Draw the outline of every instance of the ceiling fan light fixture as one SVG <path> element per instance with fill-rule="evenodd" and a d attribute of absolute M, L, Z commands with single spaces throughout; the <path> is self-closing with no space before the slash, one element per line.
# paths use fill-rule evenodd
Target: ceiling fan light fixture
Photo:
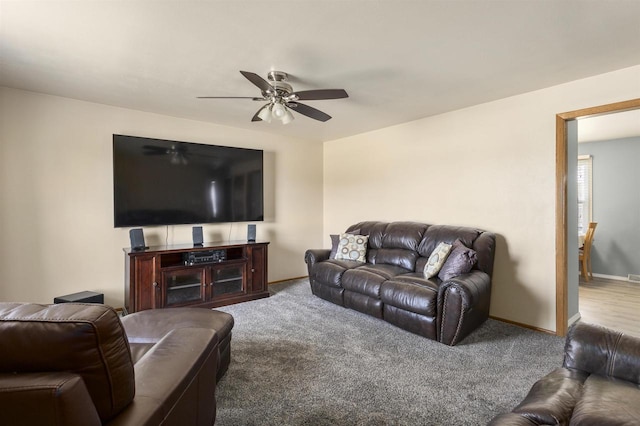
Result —
<path fill-rule="evenodd" d="M 262 108 L 258 114 L 258 117 L 262 120 L 268 123 L 270 123 L 272 119 L 271 105 L 269 104 Z"/>
<path fill-rule="evenodd" d="M 279 102 L 276 102 L 273 106 L 271 110 L 273 117 L 279 120 L 283 120 L 283 119 L 286 115 L 286 107 Z"/>
<path fill-rule="evenodd" d="M 285 108 L 285 114 L 282 118 L 282 124 L 285 125 L 289 123 L 294 120 L 294 116 L 293 115 L 289 110 Z"/>

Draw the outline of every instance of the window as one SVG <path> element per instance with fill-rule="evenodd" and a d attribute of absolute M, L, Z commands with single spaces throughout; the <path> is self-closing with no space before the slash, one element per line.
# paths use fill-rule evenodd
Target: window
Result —
<path fill-rule="evenodd" d="M 578 157 L 577 180 L 578 206 L 578 234 L 583 236 L 586 232 L 589 224 L 592 220 L 592 157 L 589 155 L 582 155 Z"/>

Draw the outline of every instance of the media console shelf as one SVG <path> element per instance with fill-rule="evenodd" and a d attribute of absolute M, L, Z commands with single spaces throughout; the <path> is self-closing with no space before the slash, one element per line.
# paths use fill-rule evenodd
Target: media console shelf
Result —
<path fill-rule="evenodd" d="M 125 249 L 125 308 L 128 313 L 144 310 L 180 306 L 215 307 L 268 297 L 267 282 L 267 250 L 268 242 L 230 242 L 228 243 L 206 243 L 202 246 L 184 245 L 159 246 L 137 251 L 129 248 Z"/>

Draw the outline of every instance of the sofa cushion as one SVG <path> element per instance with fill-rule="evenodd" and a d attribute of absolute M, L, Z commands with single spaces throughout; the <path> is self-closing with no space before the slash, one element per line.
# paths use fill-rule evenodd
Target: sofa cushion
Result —
<path fill-rule="evenodd" d="M 100 418 L 104 423 L 131 403 L 134 397 L 134 368 L 125 332 L 115 311 L 108 306 L 95 304 L 74 304 L 70 303 L 50 305 L 9 303 L 0 303 L 0 334 L 2 342 L 0 346 L 0 372 L 64 372 L 75 373 L 82 377 Z"/>
<path fill-rule="evenodd" d="M 342 287 L 345 289 L 377 298 L 380 298 L 380 287 L 383 282 L 397 275 L 407 273 L 407 270 L 393 265 L 385 265 L 387 264 L 377 265 L 366 264 L 357 268 L 346 271 L 342 277 Z"/>
<path fill-rule="evenodd" d="M 427 229 L 421 242 L 418 248 L 419 255 L 425 257 L 429 257 L 430 255 L 440 242 L 451 244 L 457 239 L 460 239 L 463 244 L 468 247 L 473 247 L 473 243 L 482 232 L 476 229 L 465 227 L 460 227 L 444 225 L 431 225 Z"/>
<path fill-rule="evenodd" d="M 428 225 L 412 222 L 395 222 L 391 223 L 379 222 L 364 222 L 353 226 L 360 226 L 361 232 L 369 232 L 367 261 L 374 264 L 390 264 L 414 271 L 415 269 L 415 263 L 418 257 L 417 248 Z"/>
<path fill-rule="evenodd" d="M 382 240 L 386 226 L 389 224 L 385 222 L 370 221 L 362 222 L 352 225 L 347 228 L 346 232 L 361 235 L 366 235 L 369 237 L 368 246 L 369 249 L 376 249 L 382 247 Z"/>
<path fill-rule="evenodd" d="M 321 262 L 315 265 L 312 272 L 312 281 L 316 281 L 329 286 L 340 288 L 342 288 L 341 281 L 343 275 L 347 270 L 361 266 L 362 266 L 362 263 L 349 260 L 338 260 L 334 259 Z"/>
<path fill-rule="evenodd" d="M 423 315 L 435 317 L 437 312 L 437 303 L 438 287 L 437 283 L 424 278 L 421 273 L 413 273 L 396 277 L 392 280 L 385 281 L 381 286 L 380 291 L 380 297 L 383 303 L 408 311 Z"/>
<path fill-rule="evenodd" d="M 370 257 L 370 261 L 375 264 L 386 264 L 398 266 L 409 271 L 414 271 L 418 256 L 416 252 L 404 249 L 394 248 L 382 248 L 375 251 Z"/>
<path fill-rule="evenodd" d="M 380 295 L 380 285 L 388 279 L 384 276 L 380 275 L 369 269 L 363 269 L 357 268 L 345 272 L 342 279 L 342 287 L 347 290 L 366 295 L 374 298 L 379 299 Z"/>
<path fill-rule="evenodd" d="M 441 242 L 430 255 L 424 267 L 424 277 L 428 279 L 436 276 L 444 264 L 452 248 L 452 245 L 444 242 Z"/>
<path fill-rule="evenodd" d="M 568 424 L 572 414 L 573 408 L 581 396 L 583 384 L 589 374 L 580 371 L 563 368 L 558 368 L 539 380 L 534 384 L 525 398 L 512 412 L 534 419 L 535 424 Z"/>
<path fill-rule="evenodd" d="M 640 385 L 640 371 L 637 360 L 640 359 L 640 343 L 636 337 L 597 325 L 580 322 L 569 328 L 563 366 L 578 369 L 605 376 L 610 376 Z"/>
<path fill-rule="evenodd" d="M 347 233 L 340 234 L 340 239 L 335 258 L 337 260 L 350 260 L 364 263 L 366 260 L 367 245 L 368 237 L 361 235 L 355 235 Z"/>
<path fill-rule="evenodd" d="M 585 380 L 582 391 L 582 396 L 575 406 L 571 420 L 571 425 L 640 425 L 640 417 L 639 390 L 637 385 L 623 380 L 592 374 Z"/>
<path fill-rule="evenodd" d="M 404 249 L 416 252 L 421 241 L 428 226 L 424 224 L 412 222 L 394 222 L 387 225 L 383 236 L 381 248 L 395 248 Z"/>
<path fill-rule="evenodd" d="M 457 276 L 470 272 L 477 261 L 477 256 L 475 251 L 467 247 L 458 239 L 453 243 L 451 251 L 447 257 L 445 262 L 438 273 L 438 277 L 443 281 L 446 281 Z"/>
<path fill-rule="evenodd" d="M 103 426 L 82 378 L 76 374 L 64 372 L 38 372 L 15 374 L 0 373 L 0 409 L 1 417 L 0 424 L 14 426 L 21 425 L 25 426 L 34 425 L 40 426 L 47 425 L 74 426 Z"/>

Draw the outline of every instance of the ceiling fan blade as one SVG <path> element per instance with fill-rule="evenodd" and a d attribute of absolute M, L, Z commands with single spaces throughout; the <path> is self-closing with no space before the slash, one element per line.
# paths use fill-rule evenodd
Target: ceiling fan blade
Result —
<path fill-rule="evenodd" d="M 198 96 L 197 99 L 246 99 L 259 100 L 263 100 L 263 98 L 249 97 L 243 97 L 225 96 Z"/>
<path fill-rule="evenodd" d="M 262 111 L 264 109 L 268 106 L 266 105 L 262 107 L 255 113 L 256 114 L 252 117 L 251 121 L 253 122 L 262 121 L 262 120 L 259 116 L 259 115 Z"/>
<path fill-rule="evenodd" d="M 347 92 L 343 89 L 320 89 L 316 90 L 310 90 L 295 92 L 290 95 L 295 95 L 297 99 L 302 100 L 321 100 L 336 99 L 347 98 L 348 96 Z"/>
<path fill-rule="evenodd" d="M 144 145 L 143 148 L 143 154 L 146 155 L 166 155 L 168 150 L 167 149 L 167 148 L 149 145 Z"/>
<path fill-rule="evenodd" d="M 241 74 L 259 88 L 264 92 L 271 91 L 276 91 L 268 82 L 258 75 L 254 73 L 245 71 L 240 71 Z"/>
<path fill-rule="evenodd" d="M 286 105 L 292 110 L 313 119 L 320 121 L 325 122 L 332 118 L 332 117 L 325 113 L 321 111 L 307 105 L 296 102 L 288 102 Z"/>

